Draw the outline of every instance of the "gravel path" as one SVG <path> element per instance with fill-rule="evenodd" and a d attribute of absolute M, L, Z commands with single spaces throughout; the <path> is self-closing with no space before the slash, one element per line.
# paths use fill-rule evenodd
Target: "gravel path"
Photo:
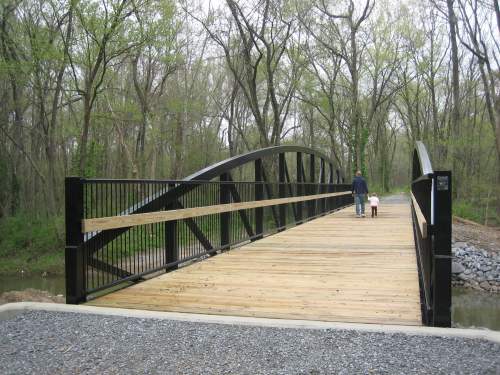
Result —
<path fill-rule="evenodd" d="M 405 193 L 398 193 L 400 194 L 395 194 L 386 196 L 382 196 L 380 199 L 381 203 L 394 204 L 409 204 L 410 200 L 409 195 Z"/>
<path fill-rule="evenodd" d="M 340 330 L 314 330 L 206 324 L 161 320 L 33 311 L 0 322 L 0 373 L 5 374 L 334 374 L 376 374 L 443 373 L 491 374 L 500 373 L 500 345 L 480 340 L 415 336 L 400 334 L 364 333 Z"/>

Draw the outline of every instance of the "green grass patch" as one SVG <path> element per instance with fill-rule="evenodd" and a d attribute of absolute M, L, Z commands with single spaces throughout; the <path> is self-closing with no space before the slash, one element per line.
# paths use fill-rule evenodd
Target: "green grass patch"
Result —
<path fill-rule="evenodd" d="M 484 205 L 480 205 L 479 203 L 461 200 L 454 200 L 452 207 L 454 215 L 473 221 L 479 223 L 484 224 L 485 222 L 486 215 L 488 215 L 488 225 L 499 225 L 499 218 L 495 216 L 494 207 L 490 207 L 488 213 L 487 213 Z"/>
<path fill-rule="evenodd" d="M 388 196 L 401 193 L 409 193 L 410 191 L 410 187 L 405 185 L 406 186 L 395 187 L 391 188 L 388 192 L 384 192 L 381 186 L 375 185 L 371 185 L 373 186 L 369 186 L 369 188 L 370 194 L 375 193 L 377 193 L 377 196 L 381 197 L 386 196 Z"/>
<path fill-rule="evenodd" d="M 54 274 L 64 273 L 64 242 L 63 238 L 64 234 L 62 217 L 38 219 L 25 215 L 17 215 L 19 216 L 5 218 L 0 221 L 0 274 L 14 274 L 23 271 L 29 273 L 37 273 L 48 272 Z"/>

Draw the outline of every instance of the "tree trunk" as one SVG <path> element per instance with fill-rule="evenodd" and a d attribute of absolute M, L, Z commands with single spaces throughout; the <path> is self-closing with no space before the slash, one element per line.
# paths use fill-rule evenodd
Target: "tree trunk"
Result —
<path fill-rule="evenodd" d="M 90 125 L 91 111 L 92 110 L 91 105 L 91 100 L 88 94 L 84 96 L 84 101 L 83 106 L 84 114 L 83 123 L 83 127 L 80 140 L 79 149 L 79 176 L 86 176 L 87 158 L 87 148 Z"/>
<path fill-rule="evenodd" d="M 174 150 L 174 154 L 171 172 L 171 178 L 175 180 L 181 178 L 182 169 L 183 153 L 183 144 L 184 132 L 182 119 L 182 115 L 179 111 L 176 116 L 175 127 L 174 144 L 173 146 Z"/>

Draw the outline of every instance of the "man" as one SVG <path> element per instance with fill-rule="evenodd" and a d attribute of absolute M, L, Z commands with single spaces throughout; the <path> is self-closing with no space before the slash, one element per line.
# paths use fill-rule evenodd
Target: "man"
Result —
<path fill-rule="evenodd" d="M 368 194 L 368 190 L 366 182 L 361 175 L 361 171 L 358 170 L 353 180 L 352 185 L 352 193 L 354 197 L 357 217 L 365 217 L 365 194 Z"/>

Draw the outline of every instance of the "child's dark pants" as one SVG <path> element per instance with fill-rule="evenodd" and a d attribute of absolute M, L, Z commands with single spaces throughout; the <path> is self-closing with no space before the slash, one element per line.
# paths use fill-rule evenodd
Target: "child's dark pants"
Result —
<path fill-rule="evenodd" d="M 376 206 L 372 206 L 371 209 L 371 217 L 377 216 L 377 208 Z"/>

